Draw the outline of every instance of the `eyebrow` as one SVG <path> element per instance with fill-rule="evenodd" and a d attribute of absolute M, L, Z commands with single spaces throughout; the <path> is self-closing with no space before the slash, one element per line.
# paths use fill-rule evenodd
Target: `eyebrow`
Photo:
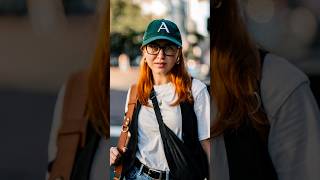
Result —
<path fill-rule="evenodd" d="M 154 43 L 150 43 L 152 44 L 160 46 L 171 46 L 171 45 L 175 46 L 175 44 L 168 42 L 167 42 L 162 45 L 158 44 L 160 43 L 152 42 Z"/>

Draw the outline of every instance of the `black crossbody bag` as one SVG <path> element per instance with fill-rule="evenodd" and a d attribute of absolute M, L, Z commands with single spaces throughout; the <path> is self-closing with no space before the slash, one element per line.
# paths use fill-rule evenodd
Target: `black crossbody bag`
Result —
<path fill-rule="evenodd" d="M 174 180 L 202 180 L 208 178 L 208 159 L 198 139 L 192 147 L 186 145 L 184 141 L 180 140 L 172 130 L 164 124 L 158 103 L 155 92 L 153 88 L 150 95 L 150 98 L 152 101 L 158 123 L 161 136 L 163 143 L 165 155 L 170 169 L 170 173 Z"/>

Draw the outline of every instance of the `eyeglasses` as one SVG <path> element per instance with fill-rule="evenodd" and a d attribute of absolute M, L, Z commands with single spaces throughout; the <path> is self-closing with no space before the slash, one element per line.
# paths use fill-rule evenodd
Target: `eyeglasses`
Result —
<path fill-rule="evenodd" d="M 150 44 L 146 45 L 146 50 L 148 54 L 153 55 L 158 55 L 158 54 L 162 48 L 164 54 L 167 56 L 174 56 L 177 52 L 179 48 L 180 47 L 178 47 L 174 45 L 170 45 L 160 46 L 157 44 Z"/>

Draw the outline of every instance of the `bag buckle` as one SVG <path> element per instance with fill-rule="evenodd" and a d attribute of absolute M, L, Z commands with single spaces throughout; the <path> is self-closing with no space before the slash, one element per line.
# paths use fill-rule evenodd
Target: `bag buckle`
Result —
<path fill-rule="evenodd" d="M 129 118 L 125 117 L 125 120 L 122 126 L 121 131 L 123 132 L 127 132 L 129 130 L 130 120 Z"/>
<path fill-rule="evenodd" d="M 152 90 L 150 94 L 150 98 L 152 101 L 155 97 L 156 99 L 156 94 L 154 90 Z"/>

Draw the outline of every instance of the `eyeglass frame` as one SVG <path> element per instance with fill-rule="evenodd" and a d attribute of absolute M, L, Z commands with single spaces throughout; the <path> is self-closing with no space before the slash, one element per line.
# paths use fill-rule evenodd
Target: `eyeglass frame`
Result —
<path fill-rule="evenodd" d="M 161 46 L 158 44 L 154 43 L 150 43 L 150 44 L 145 45 L 146 51 L 149 55 L 158 55 L 162 49 L 165 56 L 174 56 L 175 54 L 170 55 L 166 54 L 165 50 L 167 46 L 168 47 L 171 46 L 171 47 L 173 46 L 177 48 L 176 52 L 175 52 L 176 54 L 181 47 L 176 45 L 172 44 Z M 158 53 L 151 54 L 153 53 L 148 52 L 148 48 L 146 48 L 150 45 L 154 45 L 158 47 L 159 48 L 157 52 Z"/>

